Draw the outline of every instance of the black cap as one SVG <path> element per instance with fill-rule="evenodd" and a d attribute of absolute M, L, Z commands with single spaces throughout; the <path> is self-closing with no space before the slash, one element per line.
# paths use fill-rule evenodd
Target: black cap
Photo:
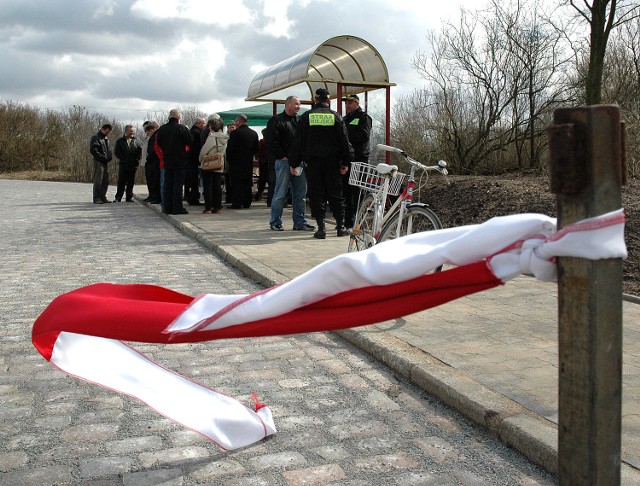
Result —
<path fill-rule="evenodd" d="M 330 96 L 330 95 L 329 91 L 323 88 L 317 88 L 315 98 L 319 100 L 328 100 Z"/>
<path fill-rule="evenodd" d="M 341 100 L 344 102 L 349 101 L 353 101 L 359 103 L 359 99 L 358 95 L 354 94 L 350 94 L 352 95 L 348 95 Z"/>

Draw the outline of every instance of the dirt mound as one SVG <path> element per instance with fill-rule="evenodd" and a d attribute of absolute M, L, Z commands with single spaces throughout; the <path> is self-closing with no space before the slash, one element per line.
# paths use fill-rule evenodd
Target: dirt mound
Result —
<path fill-rule="evenodd" d="M 547 176 L 527 174 L 508 174 L 500 176 L 449 176 L 450 185 L 447 185 L 441 177 L 431 176 L 427 185 L 421 192 L 421 200 L 429 204 L 439 216 L 444 226 L 448 227 L 480 223 L 492 217 L 518 213 L 532 212 L 556 216 L 556 205 L 555 196 L 549 192 L 549 180 Z M 623 264 L 623 287 L 625 293 L 640 296 L 640 263 L 637 258 L 640 241 L 638 234 L 640 227 L 640 185 L 637 180 L 630 180 L 627 186 L 623 186 L 623 204 L 627 218 L 625 234 L 629 256 Z"/>

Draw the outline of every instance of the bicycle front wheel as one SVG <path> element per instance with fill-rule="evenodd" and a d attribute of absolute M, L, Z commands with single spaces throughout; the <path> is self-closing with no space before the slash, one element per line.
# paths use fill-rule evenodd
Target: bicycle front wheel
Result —
<path fill-rule="evenodd" d="M 415 204 L 407 207 L 403 215 L 403 219 L 400 223 L 399 237 L 422 232 L 442 229 L 442 225 L 437 215 L 430 209 L 422 205 Z M 378 243 L 396 238 L 399 221 L 399 212 L 396 212 L 387 222 L 382 229 Z M 437 267 L 435 271 L 440 271 L 442 267 Z"/>
<path fill-rule="evenodd" d="M 373 226 L 375 211 L 374 198 L 372 194 L 368 193 L 363 196 L 359 206 L 355 218 L 355 225 L 350 234 L 348 252 L 361 251 L 371 247 L 375 244 L 375 240 L 373 236 Z"/>

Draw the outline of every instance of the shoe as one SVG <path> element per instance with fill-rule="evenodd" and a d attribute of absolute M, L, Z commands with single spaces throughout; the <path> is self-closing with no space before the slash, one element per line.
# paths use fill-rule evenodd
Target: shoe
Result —
<path fill-rule="evenodd" d="M 213 214 L 217 214 L 221 213 L 222 209 L 220 208 L 216 208 L 218 209 L 214 209 L 211 211 Z"/>
<path fill-rule="evenodd" d="M 241 209 L 242 207 L 241 205 L 237 205 L 231 204 L 233 205 L 227 206 L 231 209 Z"/>
<path fill-rule="evenodd" d="M 204 214 L 212 214 L 212 211 L 209 209 L 205 209 L 201 212 Z"/>
<path fill-rule="evenodd" d="M 143 202 L 149 202 L 151 201 L 150 197 L 148 197 L 144 199 Z"/>
<path fill-rule="evenodd" d="M 127 201 L 125 202 L 133 202 L 135 201 L 131 198 L 129 198 L 125 200 Z"/>
<path fill-rule="evenodd" d="M 337 234 L 338 237 L 347 236 L 351 233 L 350 232 L 346 227 L 342 226 L 336 228 Z"/>
<path fill-rule="evenodd" d="M 189 214 L 189 212 L 184 208 L 176 212 L 175 212 L 170 213 L 174 215 Z"/>
<path fill-rule="evenodd" d="M 121 202 L 121 198 L 117 198 L 113 200 L 114 203 L 119 202 Z"/>
<path fill-rule="evenodd" d="M 305 223 L 304 225 L 300 226 L 294 226 L 293 229 L 295 231 L 312 231 L 316 229 L 315 226 Z"/>
<path fill-rule="evenodd" d="M 321 239 L 325 239 L 326 237 L 326 229 L 325 224 L 323 220 L 317 220 L 318 224 L 318 230 L 313 234 L 314 238 Z"/>
<path fill-rule="evenodd" d="M 102 204 L 105 202 L 101 200 L 94 200 L 93 203 L 96 204 Z"/>
<path fill-rule="evenodd" d="M 100 200 L 103 202 L 101 203 L 110 203 L 112 202 L 105 198 Z"/>
<path fill-rule="evenodd" d="M 150 200 L 149 203 L 152 204 L 161 204 L 161 200 Z"/>
<path fill-rule="evenodd" d="M 275 224 L 277 225 L 271 224 L 270 225 L 270 229 L 274 231 L 284 231 L 284 229 L 282 225 L 280 224 Z"/>

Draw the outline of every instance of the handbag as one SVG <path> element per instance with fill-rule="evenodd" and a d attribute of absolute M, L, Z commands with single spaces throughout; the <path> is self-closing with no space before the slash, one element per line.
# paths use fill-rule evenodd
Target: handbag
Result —
<path fill-rule="evenodd" d="M 201 170 L 206 171 L 221 171 L 224 167 L 224 155 L 218 152 L 210 155 L 208 151 L 204 156 L 201 165 Z M 217 137 L 215 141 L 216 145 L 216 150 L 218 150 L 218 142 Z"/>

